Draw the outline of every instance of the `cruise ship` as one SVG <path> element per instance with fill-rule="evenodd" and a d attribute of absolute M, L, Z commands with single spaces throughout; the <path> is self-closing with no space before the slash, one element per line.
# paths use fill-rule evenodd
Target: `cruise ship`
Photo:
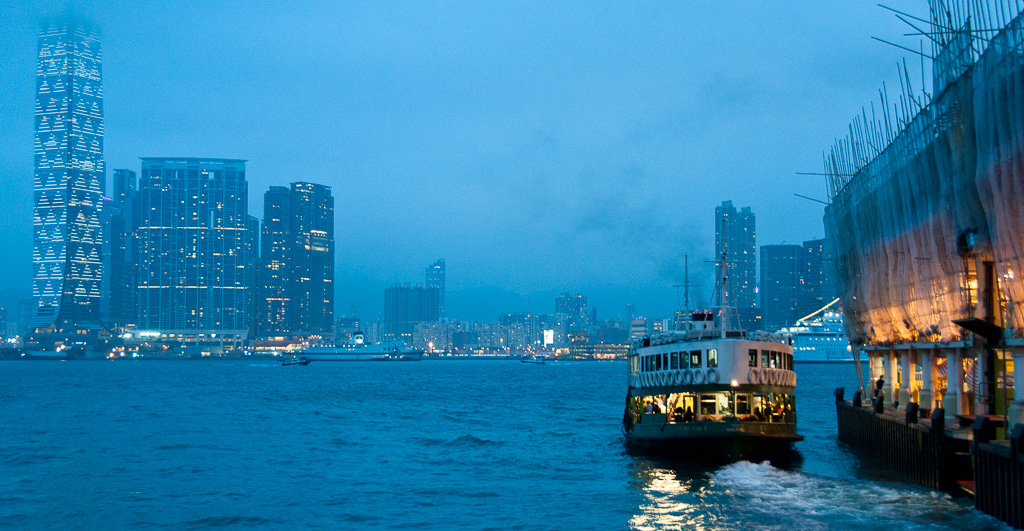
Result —
<path fill-rule="evenodd" d="M 798 321 L 794 325 L 780 329 L 777 333 L 792 344 L 793 349 L 794 363 L 853 363 L 854 359 L 849 340 L 844 328 L 843 313 L 831 308 L 838 303 L 837 299 L 824 308 Z"/>
<path fill-rule="evenodd" d="M 393 341 L 370 344 L 366 343 L 361 332 L 356 332 L 353 337 L 354 343 L 331 346 L 315 346 L 299 352 L 296 356 L 311 361 L 420 361 L 423 356 L 423 350 L 413 349 L 405 346 L 402 341 Z"/>

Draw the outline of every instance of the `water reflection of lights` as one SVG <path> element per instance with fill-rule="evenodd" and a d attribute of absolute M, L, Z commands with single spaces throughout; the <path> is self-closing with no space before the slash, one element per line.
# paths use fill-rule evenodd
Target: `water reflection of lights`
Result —
<path fill-rule="evenodd" d="M 704 485 L 694 485 L 694 479 L 681 480 L 675 470 L 654 467 L 646 463 L 647 467 L 637 463 L 636 473 L 641 481 L 645 502 L 638 507 L 637 513 L 630 519 L 629 528 L 640 530 L 669 529 L 689 529 L 707 526 L 714 518 L 701 501 L 701 495 L 704 490 Z"/>

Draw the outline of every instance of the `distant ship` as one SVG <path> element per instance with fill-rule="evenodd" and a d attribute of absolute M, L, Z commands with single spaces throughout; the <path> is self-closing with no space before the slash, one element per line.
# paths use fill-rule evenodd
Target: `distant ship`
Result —
<path fill-rule="evenodd" d="M 853 363 L 854 359 L 849 339 L 844 330 L 843 314 L 839 311 L 826 311 L 837 303 L 837 299 L 824 308 L 800 320 L 792 326 L 779 329 L 777 333 L 790 342 L 793 348 L 794 363 Z"/>
<path fill-rule="evenodd" d="M 354 343 L 330 346 L 315 346 L 299 352 L 297 356 L 310 361 L 421 361 L 424 351 L 406 347 L 402 341 L 393 341 L 370 344 L 365 343 L 362 333 L 356 332 L 353 336 Z"/>

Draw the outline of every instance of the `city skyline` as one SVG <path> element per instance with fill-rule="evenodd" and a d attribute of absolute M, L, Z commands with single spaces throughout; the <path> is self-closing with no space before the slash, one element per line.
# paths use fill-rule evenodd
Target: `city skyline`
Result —
<path fill-rule="evenodd" d="M 356 304 L 365 318 L 382 314 L 379 292 L 391 283 L 412 280 L 410 271 L 441 255 L 449 261 L 446 314 L 487 319 L 502 311 L 543 311 L 561 291 L 585 292 L 604 315 L 623 316 L 626 303 L 636 304 L 641 315 L 670 314 L 677 302 L 671 285 L 681 280 L 681 257 L 686 253 L 698 264 L 714 253 L 705 208 L 730 198 L 759 212 L 759 242 L 800 241 L 823 235 L 819 213 L 807 216 L 812 204 L 791 195 L 819 181 L 790 177 L 790 188 L 769 195 L 756 181 L 777 181 L 783 166 L 786 172 L 817 169 L 822 142 L 816 133 L 803 149 L 787 150 L 790 158 L 742 169 L 717 147 L 717 162 L 695 158 L 678 136 L 681 130 L 654 119 L 657 134 L 669 134 L 652 146 L 651 157 L 638 156 L 636 139 L 620 136 L 643 123 L 622 122 L 627 108 L 649 117 L 658 108 L 672 116 L 680 110 L 657 98 L 649 109 L 630 108 L 613 95 L 611 111 L 596 112 L 598 99 L 582 100 L 574 116 L 624 140 L 628 150 L 593 156 L 609 147 L 595 135 L 581 135 L 539 120 L 536 132 L 553 137 L 554 145 L 535 144 L 519 125 L 512 130 L 510 152 L 493 144 L 492 124 L 506 121 L 517 104 L 490 81 L 479 87 L 481 98 L 465 99 L 467 108 L 488 110 L 482 121 L 459 118 L 438 147 L 443 154 L 458 142 L 481 156 L 444 162 L 424 151 L 414 135 L 433 136 L 417 110 L 443 103 L 434 89 L 389 91 L 369 102 L 363 89 L 380 82 L 359 65 L 345 70 L 354 77 L 338 89 L 353 95 L 345 106 L 324 108 L 340 125 L 326 128 L 323 119 L 310 116 L 303 96 L 322 96 L 286 84 L 297 116 L 311 118 L 310 129 L 328 134 L 328 145 L 337 146 L 371 116 L 412 126 L 401 140 L 379 127 L 362 128 L 368 135 L 328 159 L 314 142 L 299 150 L 285 137 L 299 132 L 274 111 L 261 122 L 246 117 L 224 95 L 235 94 L 241 80 L 215 70 L 236 55 L 219 36 L 174 52 L 146 45 L 130 50 L 122 44 L 134 38 L 140 27 L 131 17 L 163 14 L 154 3 L 120 14 L 114 1 L 94 10 L 99 21 L 118 30 L 105 32 L 107 137 L 109 166 L 136 169 L 135 158 L 151 153 L 250 158 L 251 204 L 273 183 L 300 180 L 331 159 L 339 177 L 324 183 L 335 188 L 348 225 L 339 243 L 337 303 L 343 308 Z M 529 47 L 527 58 L 552 68 L 574 57 L 607 58 L 625 73 L 633 71 L 612 48 L 586 52 L 585 43 L 619 14 L 607 6 L 580 20 L 570 33 L 549 25 L 541 35 L 516 26 L 504 35 L 518 42 L 560 38 L 566 46 L 548 57 Z M 230 32 L 254 30 L 243 42 L 258 34 L 282 46 L 269 49 L 271 82 L 291 68 L 325 82 L 321 74 L 308 69 L 308 56 L 262 24 L 270 21 L 295 22 L 287 13 L 271 10 L 261 19 L 247 19 Z M 14 97 L 0 109 L 0 116 L 13 116 L 19 87 L 18 52 L 26 44 L 12 40 L 32 30 L 46 3 L 6 9 L 12 24 L 8 79 Z M 175 96 L 152 84 L 135 85 L 132 77 L 159 60 L 179 61 L 187 54 L 200 58 L 194 66 L 216 83 L 186 82 L 164 68 L 150 71 L 178 88 Z M 546 107 L 563 102 L 565 84 L 590 77 L 621 85 L 623 78 L 613 69 L 597 68 L 587 72 L 571 69 L 552 78 L 552 90 L 529 89 Z M 633 23 L 652 32 L 639 40 L 617 29 L 610 36 L 646 51 L 652 39 L 676 39 L 680 49 L 692 45 L 692 39 L 675 37 L 648 9 L 627 13 Z M 466 14 L 454 8 L 415 9 L 406 16 L 427 21 L 415 34 L 434 51 L 442 42 L 437 21 Z M 635 91 L 646 93 L 676 78 L 678 54 L 669 47 L 669 57 L 648 57 L 655 69 Z M 14 173 L 24 156 L 24 143 L 5 135 L 4 152 L 14 164 L 3 173 L 3 192 L 18 196 Z M 711 292 L 712 268 L 696 265 L 690 269 L 696 306 Z M 382 49 L 390 81 L 415 80 L 395 75 L 405 61 L 406 44 Z M 493 74 L 491 67 L 470 57 L 440 52 L 471 74 Z M 884 48 L 874 48 L 869 62 L 879 72 L 865 92 L 844 94 L 857 103 L 890 73 L 877 66 Z M 368 22 L 378 16 L 354 8 L 328 11 L 326 19 Z M 275 98 L 257 84 L 252 95 L 240 99 L 263 109 L 274 107 Z M 737 121 L 749 97 L 764 98 L 756 92 L 733 94 L 739 99 L 727 108 L 726 122 Z M 553 22 L 553 12 L 533 4 L 514 19 Z M 660 14 L 677 21 L 693 16 L 716 20 L 714 11 L 693 13 L 674 5 Z M 344 61 L 366 47 L 348 37 L 330 61 Z M 16 221 L 0 218 L 16 253 L 25 234 Z M 5 279 L 24 278 L 26 267 L 13 259 L 2 265 Z M 287 135 L 268 145 L 265 126 L 281 122 Z M 184 116 L 193 129 L 166 127 L 164 114 Z M 826 15 L 805 5 L 797 10 L 805 20 L 819 20 Z M 332 35 L 330 27 L 315 26 L 308 37 L 317 40 Z M 378 42 L 377 24 L 363 25 L 366 42 Z M 699 197 L 685 197 L 694 177 L 702 176 Z M 875 9 L 856 13 L 883 21 L 873 28 L 891 23 Z M 500 55 L 512 51 L 503 40 L 487 41 Z M 752 19 L 775 16 L 771 7 L 751 10 Z M 389 115 L 380 105 L 399 95 L 400 105 Z M 837 123 L 845 123 L 855 108 L 831 114 Z M 539 156 L 537 163 L 561 160 L 542 173 L 531 160 Z M 201 115 L 216 116 L 226 130 L 198 119 Z M 245 123 L 253 134 L 224 136 Z M 509 74 L 516 81 L 527 64 L 519 61 Z M 457 42 L 469 43 L 480 36 L 459 32 Z M 679 87 L 687 102 L 694 103 L 692 87 Z M 481 128 L 468 143 L 463 126 Z M 478 28 L 490 27 L 496 15 L 487 15 Z M 719 141 L 723 128 L 700 141 Z M 411 145 L 404 155 L 388 146 Z M 24 283 L 11 281 L 0 289 L 15 289 Z M 361 150 L 372 154 L 373 162 L 358 157 Z M 403 215 L 380 218 L 377 211 Z M 231 13 L 217 8 L 214 19 Z M 204 23 L 182 15 L 201 29 Z M 441 196 L 428 190 L 448 190 Z M 663 155 L 679 149 L 680 156 Z"/>

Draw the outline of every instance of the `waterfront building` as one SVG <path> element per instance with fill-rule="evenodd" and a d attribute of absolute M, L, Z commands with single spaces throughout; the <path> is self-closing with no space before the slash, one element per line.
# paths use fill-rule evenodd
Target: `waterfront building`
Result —
<path fill-rule="evenodd" d="M 360 328 L 360 319 L 357 317 L 340 317 L 335 320 L 334 337 L 335 341 L 339 343 L 346 343 L 351 341 L 355 332 L 361 331 Z"/>
<path fill-rule="evenodd" d="M 929 3 L 931 20 L 923 26 L 932 40 L 930 96 L 906 90 L 897 97 L 907 105 L 882 105 L 883 115 L 862 113 L 824 159 L 829 202 L 825 209 L 826 236 L 833 242 L 846 328 L 857 359 L 866 353 L 870 369 L 860 384 L 865 397 L 871 392 L 870 382 L 884 375 L 881 393 L 885 416 L 847 406 L 840 408 L 840 439 L 889 456 L 890 462 L 911 463 L 910 471 L 953 469 L 965 471 L 959 483 L 969 483 L 977 507 L 1021 528 L 1020 487 L 1024 482 L 1016 449 L 1024 420 L 1024 285 L 1019 277 L 1024 269 L 1024 218 L 1019 210 L 1024 198 L 1024 119 L 1019 106 L 1024 97 L 1024 19 L 1020 4 L 950 0 Z M 972 457 L 928 467 L 934 448 L 952 448 L 956 445 Z M 921 417 L 933 419 L 933 446 L 922 446 L 914 421 L 920 409 Z M 934 429 L 936 425 L 954 428 L 967 415 L 974 415 L 973 433 Z M 877 445 L 882 434 L 897 445 Z"/>
<path fill-rule="evenodd" d="M 830 303 L 838 296 L 835 269 L 835 253 L 830 241 L 826 239 L 818 239 L 803 242 L 801 253 L 800 287 L 798 297 L 798 318 L 811 314 Z"/>
<path fill-rule="evenodd" d="M 138 329 L 160 331 L 174 337 L 201 339 L 213 336 L 217 341 L 245 339 L 248 333 L 248 291 L 252 288 L 246 268 L 252 264 L 251 219 L 248 213 L 248 188 L 245 176 L 245 161 L 236 159 L 142 157 L 142 170 L 139 184 L 138 269 Z"/>
<path fill-rule="evenodd" d="M 0 306 L 0 339 L 4 339 L 7 334 L 7 312 L 4 306 Z"/>
<path fill-rule="evenodd" d="M 444 319 L 446 315 L 446 279 L 445 260 L 439 259 L 425 269 L 425 286 L 429 288 L 433 287 L 438 289 L 438 314 L 441 319 Z"/>
<path fill-rule="evenodd" d="M 384 333 L 387 338 L 402 340 L 407 344 L 411 346 L 416 324 L 426 322 L 435 322 L 439 320 L 438 306 L 439 290 L 435 287 L 426 287 L 419 285 L 412 287 L 408 284 L 395 284 L 385 290 L 384 321 Z"/>
<path fill-rule="evenodd" d="M 43 19 L 39 27 L 35 112 L 34 200 L 33 233 L 33 275 L 32 286 L 35 308 L 30 327 L 42 333 L 78 333 L 98 331 L 101 319 L 102 269 L 101 198 L 105 181 L 103 150 L 103 101 L 101 71 L 102 59 L 98 26 L 72 14 Z"/>
<path fill-rule="evenodd" d="M 765 245 L 761 247 L 760 266 L 760 306 L 763 313 L 763 326 L 765 330 L 774 332 L 780 328 L 791 325 L 800 317 L 797 313 L 798 292 L 800 287 L 802 247 L 798 245 Z"/>
<path fill-rule="evenodd" d="M 755 216 L 749 207 L 744 207 L 738 212 L 731 201 L 724 201 L 715 211 L 715 259 L 719 260 L 725 252 L 729 263 L 729 304 L 734 306 L 739 310 L 754 308 L 756 304 L 756 271 Z M 721 295 L 716 303 L 722 305 Z M 745 324 L 745 328 L 752 329 Z"/>
<path fill-rule="evenodd" d="M 289 187 L 272 186 L 264 196 L 264 218 L 262 227 L 259 310 L 259 334 L 264 335 L 280 335 L 327 336 L 333 334 L 334 318 L 334 202 L 329 186 L 296 181 Z"/>

